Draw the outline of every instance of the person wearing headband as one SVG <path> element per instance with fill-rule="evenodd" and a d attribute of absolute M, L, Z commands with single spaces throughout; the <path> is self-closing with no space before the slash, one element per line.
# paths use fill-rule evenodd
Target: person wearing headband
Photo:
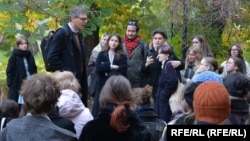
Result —
<path fill-rule="evenodd" d="M 136 20 L 129 20 L 127 25 L 126 28 L 126 33 L 124 38 L 123 39 L 124 44 L 123 46 L 123 50 L 128 57 L 128 62 L 127 77 L 129 80 L 133 88 L 142 86 L 142 79 L 141 68 L 144 64 L 144 59 L 145 53 L 147 46 L 146 42 L 145 42 L 139 37 L 138 33 L 140 28 L 139 29 L 138 21 Z"/>

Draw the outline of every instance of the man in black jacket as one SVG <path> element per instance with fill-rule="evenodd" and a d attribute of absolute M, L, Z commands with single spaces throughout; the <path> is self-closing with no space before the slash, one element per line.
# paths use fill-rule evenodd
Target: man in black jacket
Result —
<path fill-rule="evenodd" d="M 74 7 L 70 12 L 69 16 L 70 22 L 63 27 L 67 29 L 67 30 L 62 29 L 57 32 L 56 33 L 53 38 L 51 45 L 48 51 L 47 58 L 49 67 L 54 71 L 66 71 L 64 70 L 71 71 L 75 75 L 79 82 L 81 86 L 82 100 L 86 107 L 87 105 L 87 97 L 88 93 L 87 80 L 86 59 L 87 47 L 84 45 L 82 35 L 80 30 L 83 30 L 86 26 L 88 21 L 87 12 L 84 8 L 80 7 Z"/>

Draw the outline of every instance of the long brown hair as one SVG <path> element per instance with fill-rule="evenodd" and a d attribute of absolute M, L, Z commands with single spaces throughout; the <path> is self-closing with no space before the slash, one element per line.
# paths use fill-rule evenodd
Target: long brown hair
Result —
<path fill-rule="evenodd" d="M 126 110 L 128 110 L 132 104 L 132 96 L 133 94 L 130 82 L 129 83 L 128 79 L 121 75 L 113 75 L 108 79 L 103 87 L 101 92 L 100 95 L 100 105 L 102 109 L 107 103 L 112 103 L 116 105 L 116 106 L 111 115 L 111 119 L 110 123 L 112 127 L 116 129 L 118 132 L 122 132 L 127 131 L 127 130 L 129 127 L 129 123 L 127 120 Z"/>

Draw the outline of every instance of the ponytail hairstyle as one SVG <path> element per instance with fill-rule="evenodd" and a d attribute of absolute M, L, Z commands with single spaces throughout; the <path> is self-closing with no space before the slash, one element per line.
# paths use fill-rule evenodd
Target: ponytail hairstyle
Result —
<path fill-rule="evenodd" d="M 111 103 L 115 105 L 115 107 L 111 115 L 111 118 L 110 125 L 114 128 L 119 132 L 126 132 L 129 127 L 129 122 L 127 116 L 127 112 L 132 105 L 132 98 L 133 94 L 130 82 L 129 83 L 128 79 L 121 75 L 113 75 L 108 79 L 104 85 L 100 94 L 100 107 L 103 108 L 104 108 L 107 103 Z"/>

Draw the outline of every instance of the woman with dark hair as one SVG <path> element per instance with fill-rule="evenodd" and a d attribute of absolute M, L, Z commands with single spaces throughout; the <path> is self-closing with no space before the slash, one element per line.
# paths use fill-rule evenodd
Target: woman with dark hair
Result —
<path fill-rule="evenodd" d="M 243 50 L 242 50 L 240 45 L 238 44 L 233 44 L 229 50 L 228 51 L 228 59 L 233 56 L 233 57 L 237 57 L 241 59 L 242 61 L 242 65 L 241 65 L 243 68 L 242 72 L 244 73 L 242 74 L 246 74 L 249 78 L 250 76 L 250 67 L 249 63 L 245 60 L 243 54 Z M 229 60 L 227 60 L 223 62 L 222 63 L 220 66 L 220 67 L 223 71 L 222 70 L 221 77 L 224 78 L 225 78 L 227 74 L 226 67 L 227 61 Z"/>
<path fill-rule="evenodd" d="M 226 65 L 226 69 L 227 75 L 232 73 L 239 72 L 243 74 L 244 74 L 244 67 L 242 59 L 238 58 L 240 57 L 231 56 L 227 61 Z"/>
<path fill-rule="evenodd" d="M 156 111 L 160 118 L 164 120 L 168 123 L 170 121 L 172 113 L 171 108 L 170 110 L 169 100 L 172 94 L 176 91 L 178 84 L 178 75 L 176 71 L 173 67 L 170 61 L 170 56 L 172 55 L 172 51 L 170 47 L 168 46 L 162 46 L 158 51 L 158 55 L 157 57 L 159 61 L 160 61 L 162 65 L 161 66 L 162 70 L 159 79 L 159 84 L 157 89 L 155 107 Z"/>
<path fill-rule="evenodd" d="M 127 72 L 127 60 L 128 62 L 127 56 L 123 53 L 122 48 L 122 38 L 117 34 L 111 34 L 107 42 L 108 42 L 108 47 L 99 53 L 97 58 L 96 61 L 95 69 L 98 76 L 98 80 L 96 84 L 96 91 L 94 97 L 94 102 L 92 110 L 92 113 L 94 117 L 97 117 L 99 110 L 99 98 L 100 92 L 107 79 L 111 76 L 120 74 L 121 75 L 126 76 Z"/>
<path fill-rule="evenodd" d="M 113 141 L 153 141 L 152 136 L 148 128 L 144 126 L 137 116 L 135 112 L 130 109 L 133 104 L 133 94 L 130 82 L 124 76 L 120 75 L 112 75 L 106 82 L 101 92 L 100 97 L 100 104 L 101 110 L 99 115 L 93 120 L 88 122 L 84 127 L 80 136 L 79 141 L 98 141 L 102 140 Z"/>

